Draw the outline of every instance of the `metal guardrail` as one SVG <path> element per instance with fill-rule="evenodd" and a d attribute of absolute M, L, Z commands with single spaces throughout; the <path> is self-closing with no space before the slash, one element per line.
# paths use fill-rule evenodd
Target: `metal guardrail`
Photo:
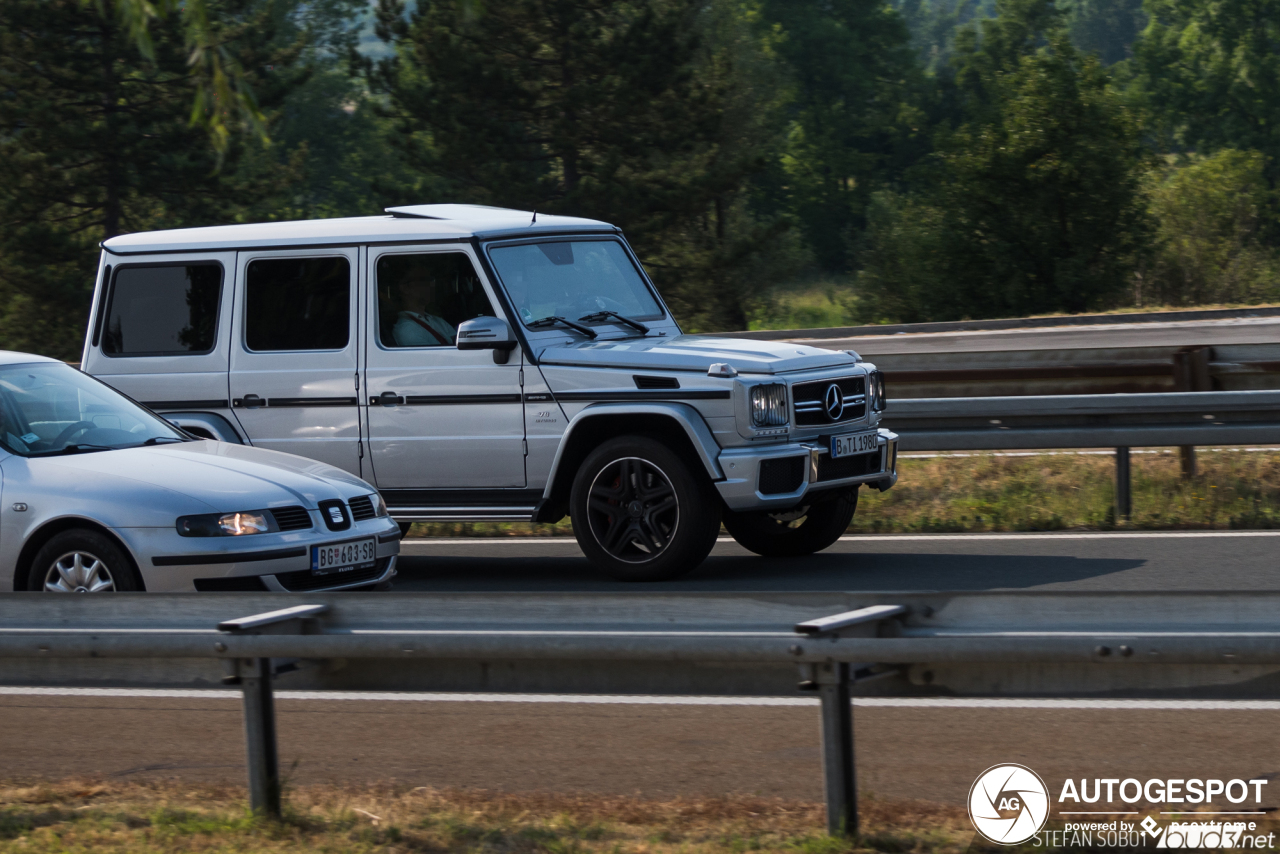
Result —
<path fill-rule="evenodd" d="M 459 661 L 485 674 L 483 691 L 557 690 L 582 668 L 613 674 L 602 686 L 616 690 L 620 679 L 653 694 L 655 673 L 671 672 L 666 693 L 686 693 L 691 673 L 733 672 L 736 680 L 717 683 L 724 693 L 778 692 L 780 674 L 791 673 L 785 693 L 815 691 L 820 701 L 828 828 L 833 833 L 857 832 L 851 693 L 855 687 L 888 696 L 940 694 L 1098 696 L 1269 693 L 1280 668 L 1280 593 L 1091 593 L 1020 591 L 972 593 L 656 594 L 407 594 L 394 597 L 317 596 L 309 604 L 276 610 L 278 596 L 233 594 L 66 597 L 13 594 L 0 598 L 0 682 L 174 684 L 188 668 L 207 681 L 212 667 L 243 692 L 251 806 L 272 815 L 281 809 L 272 684 L 281 674 L 314 687 L 398 690 L 451 688 Z M 216 619 L 228 613 L 249 613 L 246 618 Z M 21 664 L 35 664 L 23 680 Z"/>

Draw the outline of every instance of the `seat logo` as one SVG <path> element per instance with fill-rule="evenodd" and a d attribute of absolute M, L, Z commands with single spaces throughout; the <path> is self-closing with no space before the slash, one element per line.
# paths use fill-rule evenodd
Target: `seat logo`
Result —
<path fill-rule="evenodd" d="M 843 415 L 844 407 L 844 399 L 842 391 L 838 384 L 834 383 L 829 386 L 824 395 L 824 409 L 828 417 L 832 421 L 839 421 Z"/>
<path fill-rule="evenodd" d="M 1041 831 L 1047 821 L 1050 805 L 1047 787 L 1038 774 L 1027 767 L 1015 764 L 1001 764 L 989 768 L 976 779 L 970 791 L 968 809 L 972 823 L 982 836 L 997 844 L 1012 845 L 1021 843 L 1031 838 Z"/>
<path fill-rule="evenodd" d="M 340 508 L 332 505 L 328 510 L 330 518 L 334 524 L 340 524 L 344 521 L 342 512 Z"/>

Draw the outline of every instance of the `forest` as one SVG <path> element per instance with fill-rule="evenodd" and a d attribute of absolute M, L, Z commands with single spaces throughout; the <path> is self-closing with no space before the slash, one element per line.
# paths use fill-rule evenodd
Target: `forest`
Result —
<path fill-rule="evenodd" d="M 910 322 L 1179 306 L 1280 302 L 1280 0 L 416 0 L 0 0 L 0 347 L 77 359 L 101 240 L 126 232 L 227 223 L 379 214 L 386 205 L 461 201 L 599 218 L 621 226 L 686 331 L 733 330 L 784 323 L 794 294 L 820 293 L 829 317 L 852 323 Z"/>

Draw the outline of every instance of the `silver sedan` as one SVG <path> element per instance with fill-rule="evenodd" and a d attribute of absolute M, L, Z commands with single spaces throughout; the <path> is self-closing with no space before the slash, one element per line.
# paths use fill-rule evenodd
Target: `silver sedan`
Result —
<path fill-rule="evenodd" d="M 61 362 L 21 353 L 0 353 L 0 589 L 60 592 L 238 590 L 312 591 L 379 586 L 393 578 L 400 534 L 377 491 L 362 479 L 325 464 L 284 453 L 193 438 L 101 382 Z"/>

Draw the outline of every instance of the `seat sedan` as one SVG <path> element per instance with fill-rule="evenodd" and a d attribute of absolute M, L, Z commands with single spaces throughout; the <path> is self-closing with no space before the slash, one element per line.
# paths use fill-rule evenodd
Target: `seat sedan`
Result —
<path fill-rule="evenodd" d="M 362 479 L 323 463 L 269 450 L 194 438 L 101 382 L 61 362 L 27 354 L 0 352 L 0 589 L 58 592 L 259 590 L 312 591 L 380 586 L 394 577 L 400 533 L 376 490 Z"/>

